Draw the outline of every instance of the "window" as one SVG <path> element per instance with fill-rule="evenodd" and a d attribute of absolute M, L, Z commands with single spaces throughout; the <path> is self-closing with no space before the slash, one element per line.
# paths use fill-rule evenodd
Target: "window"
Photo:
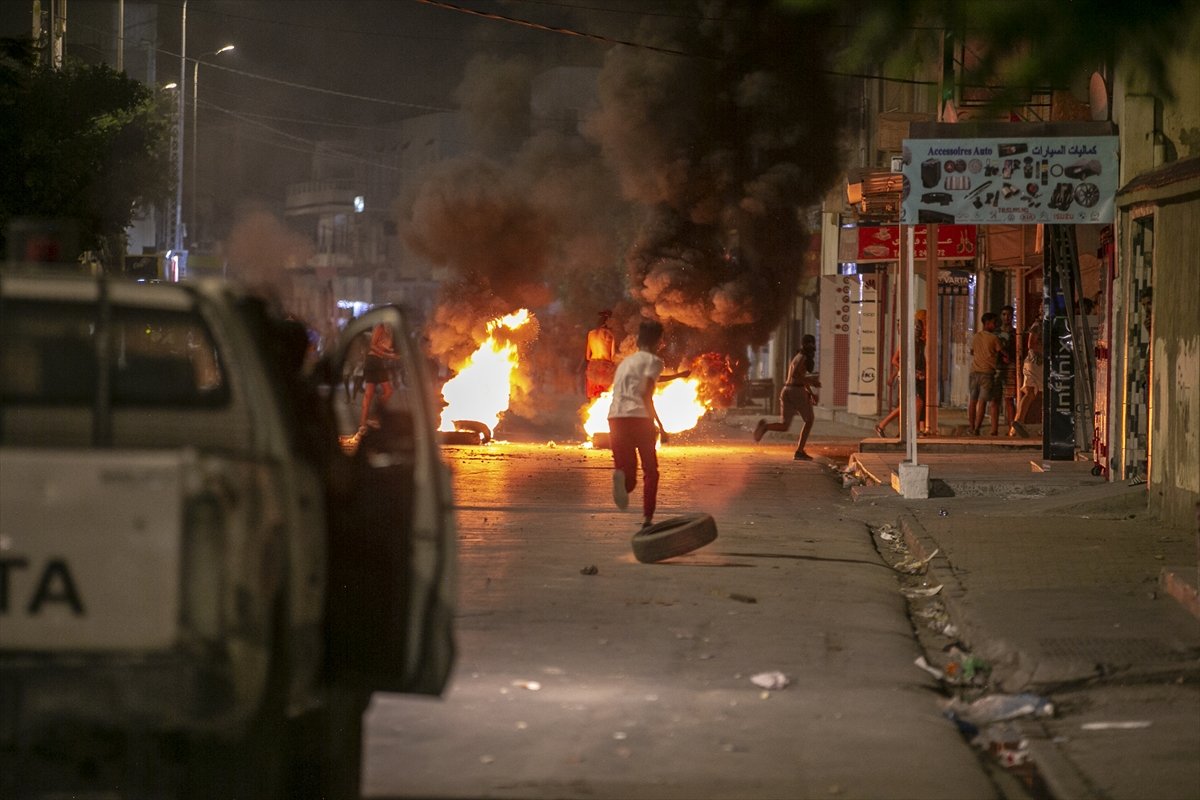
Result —
<path fill-rule="evenodd" d="M 114 306 L 109 330 L 111 347 L 108 357 L 113 407 L 215 407 L 228 402 L 228 392 L 218 351 L 202 318 L 197 313 Z M 84 303 L 52 303 L 21 300 L 5 302 L 0 321 L 0 403 L 13 404 L 73 406 L 95 403 L 98 379 L 98 306 Z"/>

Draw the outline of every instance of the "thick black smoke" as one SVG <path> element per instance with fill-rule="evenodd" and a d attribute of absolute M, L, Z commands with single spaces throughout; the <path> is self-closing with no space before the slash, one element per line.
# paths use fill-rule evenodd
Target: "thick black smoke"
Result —
<path fill-rule="evenodd" d="M 667 324 L 669 351 L 678 364 L 706 352 L 740 355 L 748 344 L 762 343 L 777 326 L 794 297 L 807 238 L 799 210 L 817 202 L 839 172 L 835 108 L 822 67 L 828 32 L 760 3 L 709 4 L 691 16 L 646 14 L 644 26 L 619 38 L 685 54 L 627 46 L 611 47 L 598 71 L 596 103 L 577 130 L 530 114 L 531 81 L 541 68 L 482 57 L 469 67 L 457 97 L 468 117 L 473 155 L 436 164 L 397 205 L 400 225 L 410 250 L 453 273 L 430 333 L 434 354 L 449 363 L 475 344 L 467 335 L 485 317 L 527 306 L 538 315 L 542 334 L 521 367 L 535 373 L 527 383 L 545 389 L 514 400 L 514 412 L 533 417 L 575 417 L 580 400 L 574 370 L 582 356 L 584 336 L 600 308 L 613 308 L 618 340 L 629 344 L 640 316 L 653 316 Z"/>
<path fill-rule="evenodd" d="M 763 342 L 779 322 L 794 295 L 807 236 L 798 211 L 818 201 L 839 172 L 835 107 L 823 69 L 828 32 L 813 22 L 779 14 L 759 3 L 716 3 L 704 7 L 705 23 L 695 30 L 677 29 L 658 35 L 648 27 L 638 39 L 695 55 L 689 58 L 621 46 L 609 51 L 600 79 L 601 111 L 589 121 L 589 130 L 617 174 L 624 197 L 640 210 L 641 227 L 626 256 L 630 292 L 662 320 L 683 326 L 696 351 L 736 352 L 746 344 Z"/>

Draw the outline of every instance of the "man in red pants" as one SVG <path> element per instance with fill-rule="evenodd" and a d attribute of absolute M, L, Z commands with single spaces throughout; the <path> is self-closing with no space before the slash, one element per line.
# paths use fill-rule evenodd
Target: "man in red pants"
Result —
<path fill-rule="evenodd" d="M 657 433 L 661 432 L 663 443 L 669 440 L 653 403 L 654 388 L 664 369 L 664 362 L 655 354 L 663 337 L 663 326 L 655 320 L 645 319 L 640 324 L 637 337 L 638 351 L 623 359 L 617 367 L 613 382 L 613 395 L 609 414 L 610 440 L 614 463 L 613 480 L 613 495 L 616 505 L 622 509 L 628 507 L 629 493 L 637 485 L 637 466 L 640 457 L 643 476 L 643 527 L 650 526 L 655 511 L 659 476 L 656 449 Z"/>

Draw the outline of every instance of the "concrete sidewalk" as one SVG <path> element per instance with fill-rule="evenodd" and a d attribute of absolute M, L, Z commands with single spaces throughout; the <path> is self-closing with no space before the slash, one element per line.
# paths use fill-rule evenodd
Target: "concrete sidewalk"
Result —
<path fill-rule="evenodd" d="M 912 559 L 929 560 L 924 585 L 936 588 L 958 644 L 992 668 L 986 684 L 967 695 L 1029 692 L 1051 701 L 1055 714 L 1014 723 L 1039 784 L 1054 798 L 1200 798 L 1200 611 L 1197 607 L 1197 531 L 1164 528 L 1146 512 L 1146 485 L 1129 486 L 1092 476 L 1090 462 L 1041 462 L 1039 451 L 979 449 L 971 444 L 956 452 L 917 453 L 919 462 L 930 464 L 931 498 L 905 501 L 891 488 L 889 478 L 904 456 L 903 452 L 853 453 L 849 466 L 866 482 L 852 490 L 856 501 L 895 506 L 898 525 Z"/>

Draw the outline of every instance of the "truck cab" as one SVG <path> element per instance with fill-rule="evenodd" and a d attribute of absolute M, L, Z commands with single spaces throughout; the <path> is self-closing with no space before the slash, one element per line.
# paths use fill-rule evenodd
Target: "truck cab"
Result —
<path fill-rule="evenodd" d="M 433 395 L 401 309 L 384 307 L 351 322 L 327 355 L 309 365 L 303 328 L 225 283 L 139 284 L 105 278 L 4 274 L 0 276 L 0 705 L 0 795 L 35 796 L 37 791 L 88 791 L 129 784 L 131 764 L 151 762 L 150 781 L 180 795 L 355 796 L 361 755 L 361 716 L 372 691 L 441 693 L 453 662 L 454 526 L 448 477 L 436 443 Z M 396 343 L 393 389 L 360 431 L 360 410 L 341 386 L 353 339 L 385 325 Z"/>

